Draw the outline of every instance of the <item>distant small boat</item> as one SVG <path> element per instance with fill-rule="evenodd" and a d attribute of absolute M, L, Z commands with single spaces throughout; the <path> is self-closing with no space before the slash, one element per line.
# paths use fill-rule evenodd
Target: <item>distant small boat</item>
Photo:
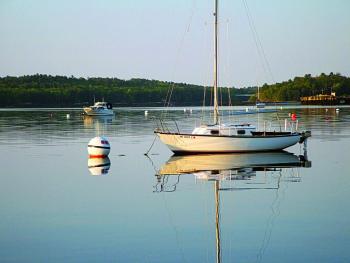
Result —
<path fill-rule="evenodd" d="M 256 103 L 256 108 L 261 109 L 259 108 L 264 108 L 266 105 L 264 102 L 258 101 Z"/>
<path fill-rule="evenodd" d="M 260 101 L 260 89 L 258 85 L 257 92 L 257 98 L 256 103 L 255 105 L 257 109 L 265 108 L 266 104 L 264 102 Z"/>
<path fill-rule="evenodd" d="M 85 107 L 83 109 L 85 113 L 86 114 L 90 116 L 109 116 L 114 114 L 113 110 L 112 109 L 112 105 L 111 103 L 103 102 L 96 102 L 93 106 Z"/>

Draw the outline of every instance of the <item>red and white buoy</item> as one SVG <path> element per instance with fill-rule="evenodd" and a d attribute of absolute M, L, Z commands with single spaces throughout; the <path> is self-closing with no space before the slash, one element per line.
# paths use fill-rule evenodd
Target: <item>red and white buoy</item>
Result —
<path fill-rule="evenodd" d="M 88 144 L 88 148 L 89 158 L 103 158 L 107 157 L 110 152 L 110 145 L 108 141 L 105 137 L 94 137 L 94 138 L 90 140 Z"/>

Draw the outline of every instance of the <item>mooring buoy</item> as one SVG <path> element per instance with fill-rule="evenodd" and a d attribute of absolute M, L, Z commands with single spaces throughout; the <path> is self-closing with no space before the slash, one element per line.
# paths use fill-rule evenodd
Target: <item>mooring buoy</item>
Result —
<path fill-rule="evenodd" d="M 107 157 L 110 152 L 110 148 L 111 148 L 108 140 L 107 139 L 107 138 L 100 136 L 102 137 L 95 137 L 90 140 L 88 144 L 88 149 L 89 157 L 92 158 L 103 158 Z"/>

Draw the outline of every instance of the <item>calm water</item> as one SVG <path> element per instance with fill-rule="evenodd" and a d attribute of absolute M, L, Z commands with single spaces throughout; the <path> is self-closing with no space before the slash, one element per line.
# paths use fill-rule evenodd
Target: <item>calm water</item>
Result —
<path fill-rule="evenodd" d="M 338 114 L 334 108 L 301 108 L 285 109 L 278 113 L 281 123 L 293 109 L 298 114 L 301 127 L 311 130 L 313 135 L 308 141 L 307 162 L 301 162 L 299 155 L 304 155 L 302 144 L 287 148 L 288 153 L 273 155 L 260 155 L 199 156 L 191 159 L 173 157 L 167 148 L 157 140 L 150 153 L 150 159 L 144 155 L 154 139 L 153 130 L 156 126 L 151 116 L 160 116 L 161 110 L 148 108 L 149 114 L 146 118 L 143 109 L 115 109 L 116 116 L 112 118 L 82 118 L 80 111 L 71 109 L 5 110 L 0 111 L 0 237 L 0 262 L 216 262 L 218 254 L 222 262 L 350 262 L 350 167 L 350 108 L 341 108 Z M 98 163 L 89 162 L 86 149 L 88 141 L 96 135 L 106 135 L 110 141 L 112 148 L 109 158 Z M 182 128 L 191 130 L 200 114 L 200 109 L 194 109 L 192 113 L 173 109 L 168 114 Z M 276 117 L 275 112 L 258 115 L 240 115 L 235 117 L 241 121 L 268 122 Z M 99 164 L 103 166 L 97 168 L 87 167 Z"/>

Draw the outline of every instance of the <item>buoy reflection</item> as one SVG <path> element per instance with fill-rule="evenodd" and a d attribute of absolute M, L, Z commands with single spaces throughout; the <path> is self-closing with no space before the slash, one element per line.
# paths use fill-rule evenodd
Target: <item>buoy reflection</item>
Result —
<path fill-rule="evenodd" d="M 107 175 L 109 171 L 111 164 L 109 157 L 104 157 L 106 158 L 89 158 L 88 161 L 88 168 L 91 174 L 92 175 L 94 176 Z"/>

